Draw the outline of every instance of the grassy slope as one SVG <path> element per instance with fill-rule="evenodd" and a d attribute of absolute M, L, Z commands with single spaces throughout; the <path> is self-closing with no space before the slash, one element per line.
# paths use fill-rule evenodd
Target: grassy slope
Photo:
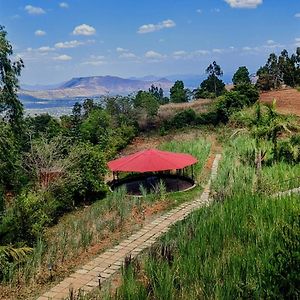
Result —
<path fill-rule="evenodd" d="M 290 297 L 299 297 L 300 275 L 300 260 L 299 256 L 300 242 L 300 228 L 299 219 L 300 209 L 299 196 L 280 198 L 270 198 L 266 195 L 256 195 L 251 193 L 254 173 L 253 167 L 242 160 L 249 145 L 246 138 L 238 138 L 224 150 L 224 157 L 220 167 L 218 178 L 214 184 L 217 198 L 225 202 L 217 202 L 211 207 L 202 209 L 196 212 L 186 220 L 174 226 L 171 231 L 164 236 L 159 244 L 153 247 L 143 260 L 137 263 L 133 263 L 129 268 L 123 271 L 122 284 L 112 298 L 121 299 L 209 299 L 262 298 L 279 296 Z M 265 182 L 283 177 L 294 176 L 295 172 L 299 172 L 299 166 L 289 167 L 281 163 L 265 168 L 264 173 Z"/>
<path fill-rule="evenodd" d="M 80 211 L 64 216 L 57 225 L 47 231 L 45 239 L 38 241 L 33 254 L 26 264 L 20 270 L 18 266 L 12 265 L 5 278 L 11 285 L 0 285 L 0 299 L 6 299 L 10 295 L 17 299 L 24 299 L 47 288 L 47 285 L 54 281 L 60 280 L 77 266 L 90 259 L 94 255 L 103 251 L 138 229 L 146 222 L 155 216 L 183 202 L 198 196 L 202 189 L 200 186 L 185 193 L 175 193 L 167 195 L 148 195 L 144 198 L 128 197 L 121 191 L 109 194 L 106 198 L 96 202 Z M 210 143 L 199 137 L 197 139 L 173 142 L 162 144 L 161 148 L 173 151 L 181 151 L 195 155 L 200 160 L 195 170 L 198 179 L 205 180 L 200 174 L 210 152 Z M 53 267 L 53 279 L 51 279 L 48 269 L 49 262 Z M 22 292 L 18 291 L 21 286 Z"/>

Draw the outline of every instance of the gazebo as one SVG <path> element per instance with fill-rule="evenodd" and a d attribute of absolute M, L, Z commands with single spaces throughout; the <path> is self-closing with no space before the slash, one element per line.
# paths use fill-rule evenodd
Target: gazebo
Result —
<path fill-rule="evenodd" d="M 149 191 L 155 188 L 156 185 L 161 181 L 163 182 L 166 188 L 167 192 L 176 191 L 180 191 L 189 189 L 195 185 L 193 171 L 193 165 L 199 161 L 196 158 L 189 154 L 181 153 L 177 153 L 166 151 L 162 151 L 155 149 L 148 149 L 109 162 L 108 165 L 109 169 L 113 172 L 113 180 L 110 185 L 112 189 L 125 185 L 128 193 L 136 195 L 141 194 L 140 187 L 142 185 Z M 126 177 L 123 179 L 119 179 L 119 173 L 122 172 L 132 173 L 131 175 Z M 186 176 L 186 167 L 191 167 L 191 177 Z"/>

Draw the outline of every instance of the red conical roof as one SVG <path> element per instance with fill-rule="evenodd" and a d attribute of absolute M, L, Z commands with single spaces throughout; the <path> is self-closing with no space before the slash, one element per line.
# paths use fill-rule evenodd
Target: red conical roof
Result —
<path fill-rule="evenodd" d="M 136 172 L 152 172 L 159 171 L 180 169 L 197 163 L 197 159 L 190 154 L 167 152 L 169 151 L 162 151 L 154 149 L 150 149 L 148 150 L 144 150 L 131 155 L 114 160 L 109 162 L 108 165 L 111 171 Z"/>

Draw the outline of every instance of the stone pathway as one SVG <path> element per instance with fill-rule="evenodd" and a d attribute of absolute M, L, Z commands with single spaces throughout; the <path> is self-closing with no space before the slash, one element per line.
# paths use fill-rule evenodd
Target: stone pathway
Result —
<path fill-rule="evenodd" d="M 37 299 L 40 300 L 47 300 L 51 299 L 55 300 L 68 298 L 70 289 L 86 291 L 90 291 L 99 286 L 99 281 L 104 282 L 120 269 L 124 262 L 125 258 L 130 255 L 133 257 L 137 256 L 140 252 L 154 244 L 158 237 L 169 230 L 170 226 L 183 219 L 193 211 L 203 206 L 210 204 L 211 200 L 209 196 L 210 192 L 211 181 L 216 177 L 218 165 L 221 155 L 217 154 L 213 163 L 211 171 L 211 176 L 200 198 L 189 202 L 184 203 L 153 221 L 145 226 L 140 230 L 113 248 L 101 254 L 83 266 L 74 273 L 44 294 Z"/>
<path fill-rule="evenodd" d="M 272 197 L 275 197 L 273 198 L 278 197 L 289 196 L 293 194 L 300 194 L 300 187 L 292 189 L 286 191 L 275 193 L 277 194 L 272 195 Z"/>

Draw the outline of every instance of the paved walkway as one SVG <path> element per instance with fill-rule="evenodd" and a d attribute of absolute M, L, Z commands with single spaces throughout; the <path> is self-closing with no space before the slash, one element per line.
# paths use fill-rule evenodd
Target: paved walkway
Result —
<path fill-rule="evenodd" d="M 47 300 L 51 299 L 55 300 L 60 299 L 64 299 L 68 297 L 70 289 L 76 290 L 80 289 L 83 291 L 90 291 L 99 286 L 99 278 L 101 283 L 109 278 L 120 269 L 126 257 L 130 255 L 133 257 L 137 256 L 140 252 L 154 244 L 157 238 L 169 230 L 170 226 L 178 221 L 183 219 L 193 211 L 203 206 L 210 204 L 211 200 L 209 196 L 210 192 L 211 180 L 216 177 L 218 165 L 221 155 L 217 154 L 213 163 L 211 171 L 211 176 L 200 198 L 189 202 L 184 203 L 148 224 L 136 233 L 113 248 L 101 254 L 79 269 L 43 295 L 38 298 L 38 300 Z"/>
<path fill-rule="evenodd" d="M 286 191 L 275 193 L 277 194 L 272 195 L 272 197 L 275 197 L 273 198 L 278 197 L 289 196 L 293 194 L 300 194 L 300 187 L 292 189 Z"/>

